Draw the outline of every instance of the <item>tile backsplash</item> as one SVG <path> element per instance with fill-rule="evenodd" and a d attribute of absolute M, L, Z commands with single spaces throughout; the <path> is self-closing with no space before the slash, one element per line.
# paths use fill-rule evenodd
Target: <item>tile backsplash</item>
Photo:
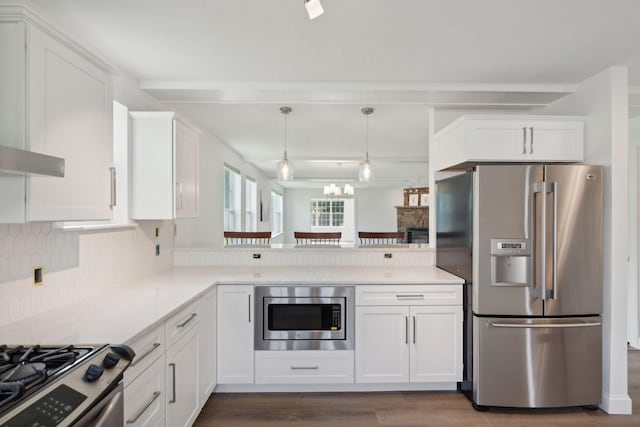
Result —
<path fill-rule="evenodd" d="M 38 223 L 15 225 L 0 224 L 0 324 L 9 323 L 48 309 L 58 307 L 109 287 L 126 285 L 137 279 L 171 268 L 173 261 L 173 221 L 143 221 L 137 228 L 95 232 L 62 231 L 52 228 L 51 223 Z M 44 284 L 40 286 L 33 286 L 33 266 L 43 266 Z M 155 255 L 156 244 L 160 245 L 160 256 Z M 156 226 L 159 230 L 159 237 L 155 235 Z"/>
<path fill-rule="evenodd" d="M 51 227 L 51 223 L 32 223 L 30 224 L 0 224 L 0 283 L 32 277 L 34 266 L 43 266 L 46 272 L 55 272 L 78 266 L 79 251 L 79 237 L 78 232 L 64 232 Z"/>

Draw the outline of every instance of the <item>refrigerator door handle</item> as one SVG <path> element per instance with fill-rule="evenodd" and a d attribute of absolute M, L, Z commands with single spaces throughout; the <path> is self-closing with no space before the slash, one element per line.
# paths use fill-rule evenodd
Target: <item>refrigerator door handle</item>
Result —
<path fill-rule="evenodd" d="M 534 182 L 533 186 L 532 219 L 533 228 L 532 235 L 532 254 L 531 273 L 533 291 L 533 295 L 543 301 L 546 301 L 546 259 L 545 255 L 546 241 L 546 193 L 547 189 L 546 182 Z M 540 227 L 541 227 L 540 238 L 541 256 L 537 257 L 536 240 L 537 232 L 536 228 L 538 216 L 537 215 L 537 209 L 536 196 L 539 192 L 542 194 Z M 540 263 L 540 287 L 536 286 L 537 279 L 536 270 L 537 263 Z"/>
<path fill-rule="evenodd" d="M 490 326 L 498 328 L 567 328 L 590 327 L 600 326 L 603 324 L 600 322 L 589 322 L 567 323 L 540 324 L 514 323 L 507 323 L 497 322 L 489 320 L 487 322 Z"/>
<path fill-rule="evenodd" d="M 558 275 L 557 268 L 557 251 L 558 239 L 557 220 L 558 222 L 557 213 L 558 209 L 557 208 L 558 199 L 557 188 L 557 182 L 549 182 L 549 189 L 552 194 L 553 192 L 553 225 L 552 244 L 553 254 L 552 261 L 553 259 L 552 271 L 553 275 L 552 282 L 552 288 L 550 296 L 550 299 L 557 299 L 557 279 Z"/>

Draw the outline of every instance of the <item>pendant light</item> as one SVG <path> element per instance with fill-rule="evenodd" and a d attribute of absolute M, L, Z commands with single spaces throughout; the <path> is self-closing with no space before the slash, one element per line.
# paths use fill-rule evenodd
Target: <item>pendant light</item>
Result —
<path fill-rule="evenodd" d="M 358 174 L 360 182 L 367 182 L 373 180 L 373 172 L 369 160 L 368 146 L 369 132 L 369 126 L 368 121 L 369 117 L 374 111 L 374 109 L 370 107 L 366 107 L 361 110 L 366 118 L 366 127 L 365 150 L 365 157 L 363 161 L 359 165 L 359 174 Z"/>
<path fill-rule="evenodd" d="M 289 162 L 287 154 L 287 115 L 292 112 L 291 108 L 286 106 L 280 107 L 280 111 L 284 116 L 284 155 L 282 161 L 279 162 L 277 168 L 277 179 L 283 181 L 288 181 L 293 179 L 293 170 L 292 166 Z"/>

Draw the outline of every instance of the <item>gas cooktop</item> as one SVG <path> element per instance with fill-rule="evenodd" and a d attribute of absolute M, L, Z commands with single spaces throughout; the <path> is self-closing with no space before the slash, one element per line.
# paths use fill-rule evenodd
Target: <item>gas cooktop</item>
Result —
<path fill-rule="evenodd" d="M 73 425 L 95 407 L 107 393 L 116 388 L 122 379 L 122 373 L 129 365 L 135 354 L 127 346 L 104 345 L 79 345 L 53 346 L 35 345 L 29 346 L 21 345 L 9 346 L 0 344 L 0 426 L 12 426 L 33 425 L 44 426 Z"/>

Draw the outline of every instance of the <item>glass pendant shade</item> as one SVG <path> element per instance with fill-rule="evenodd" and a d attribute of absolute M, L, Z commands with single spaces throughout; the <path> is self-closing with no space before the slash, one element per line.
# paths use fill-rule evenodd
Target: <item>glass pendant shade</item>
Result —
<path fill-rule="evenodd" d="M 359 164 L 359 174 L 358 174 L 360 183 L 361 182 L 368 182 L 372 180 L 373 178 L 373 171 L 370 164 L 369 160 L 367 155 L 367 158 Z"/>
<path fill-rule="evenodd" d="M 285 152 L 283 160 L 278 163 L 277 170 L 277 176 L 278 180 L 284 181 L 288 181 L 293 179 L 293 170 L 292 166 L 289 161 Z"/>

